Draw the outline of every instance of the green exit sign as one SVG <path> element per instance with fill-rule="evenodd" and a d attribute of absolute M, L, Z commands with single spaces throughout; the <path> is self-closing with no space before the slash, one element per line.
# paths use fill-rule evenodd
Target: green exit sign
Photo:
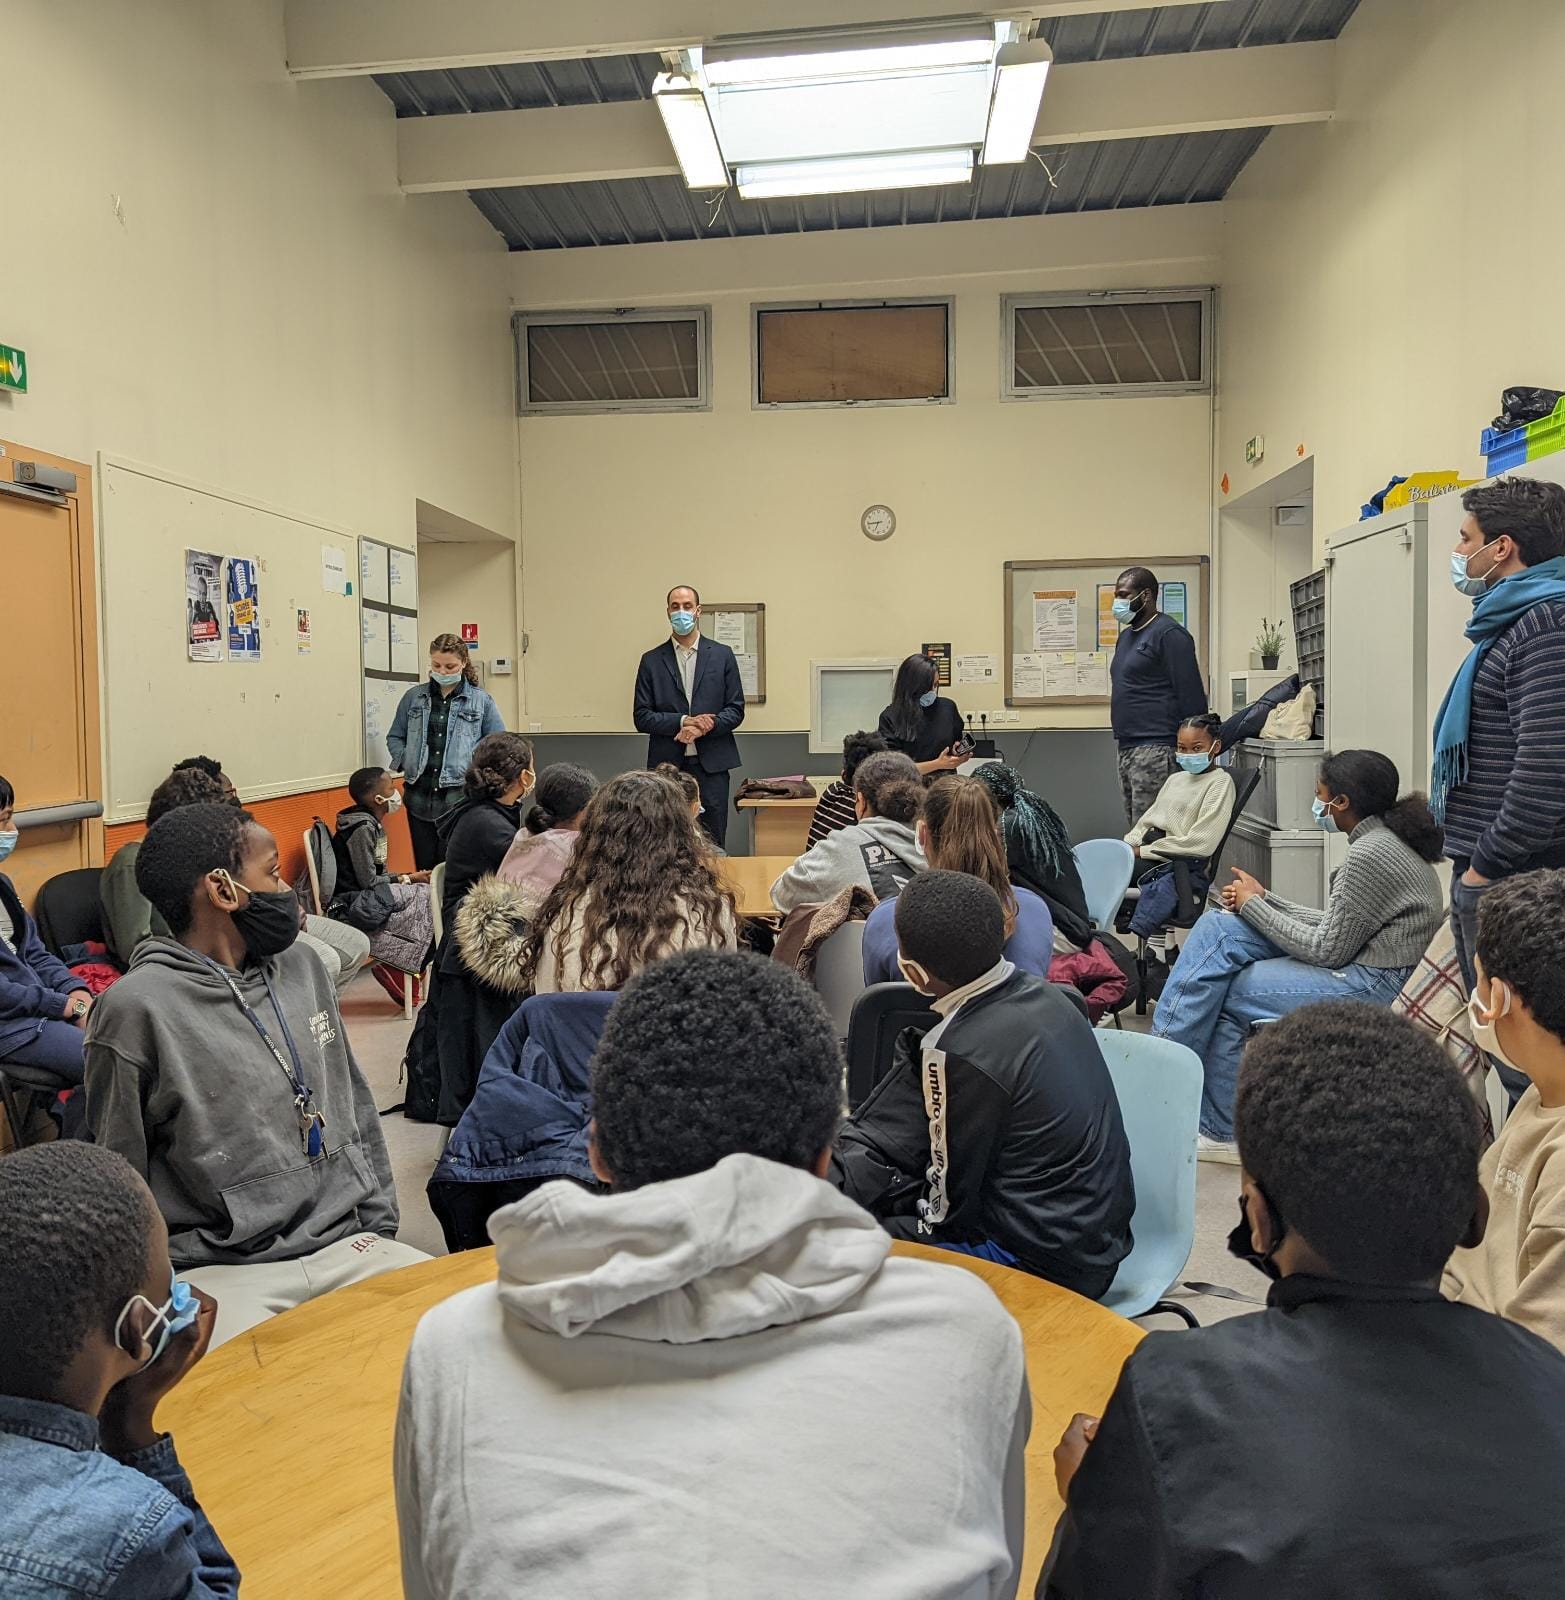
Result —
<path fill-rule="evenodd" d="M 0 344 L 0 389 L 7 389 L 25 393 L 27 389 L 26 357 L 25 352 L 19 349 Z"/>

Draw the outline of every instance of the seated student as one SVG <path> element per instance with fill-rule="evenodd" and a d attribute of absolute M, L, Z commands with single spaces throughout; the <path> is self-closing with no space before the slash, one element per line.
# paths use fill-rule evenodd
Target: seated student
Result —
<path fill-rule="evenodd" d="M 554 763 L 540 771 L 533 794 L 533 803 L 495 876 L 516 890 L 514 900 L 518 914 L 529 921 L 535 915 L 563 873 L 578 840 L 582 816 L 598 786 L 595 775 L 583 767 L 568 763 Z"/>
<path fill-rule="evenodd" d="M 1565 870 L 1540 870 L 1506 879 L 1487 892 L 1478 909 L 1477 982 L 1470 1006 L 1474 1039 L 1488 1054 L 1532 1080 L 1481 1161 L 1480 1179 L 1488 1195 L 1489 1222 L 1481 1245 L 1457 1250 L 1447 1266 L 1442 1289 L 1448 1297 L 1498 1314 L 1527 1327 L 1565 1352 L 1565 1064 Z"/>
<path fill-rule="evenodd" d="M 935 780 L 925 791 L 916 834 L 931 869 L 967 873 L 987 883 L 999 898 L 1005 918 L 1005 958 L 1020 971 L 1047 979 L 1054 956 L 1052 920 L 1046 903 L 1030 890 L 1014 888 L 1009 879 L 998 809 L 988 789 L 971 778 L 949 774 Z M 900 981 L 894 900 L 880 904 L 866 921 L 863 938 L 864 983 Z"/>
<path fill-rule="evenodd" d="M 694 825 L 682 789 L 654 771 L 632 771 L 614 778 L 595 794 L 584 814 L 577 846 L 561 879 L 513 949 L 521 992 L 547 993 L 620 990 L 642 969 L 671 955 L 691 949 L 736 949 L 738 929 L 734 898 L 715 870 L 710 843 Z"/>
<path fill-rule="evenodd" d="M 442 1302 L 420 1321 L 405 1367 L 394 1457 L 405 1594 L 412 1600 L 465 1600 L 476 1595 L 742 1595 L 748 1600 L 837 1595 L 993 1600 L 1015 1595 L 1023 1540 L 1023 1453 L 1031 1415 L 1019 1331 L 983 1282 L 961 1268 L 888 1254 L 889 1240 L 868 1215 L 820 1180 L 840 1113 L 843 1061 L 820 1000 L 795 975 L 759 957 L 700 951 L 677 956 L 637 976 L 614 1006 L 593 1065 L 592 1164 L 609 1195 L 559 1181 L 493 1214 L 500 1278 Z"/>
<path fill-rule="evenodd" d="M 828 785 L 818 799 L 807 836 L 807 848 L 814 845 L 830 833 L 853 825 L 857 820 L 854 786 L 854 779 L 859 765 L 870 755 L 883 751 L 888 748 L 885 738 L 878 732 L 858 731 L 847 735 L 843 742 L 843 762 L 841 776 Z"/>
<path fill-rule="evenodd" d="M 1205 1160 L 1237 1162 L 1232 1139 L 1234 1088 L 1244 1044 L 1253 1022 L 1275 1018 L 1314 1000 L 1349 999 L 1390 1007 L 1443 917 L 1443 895 L 1433 864 L 1442 858 L 1442 833 L 1422 795 L 1398 796 L 1398 773 L 1392 761 L 1374 751 L 1350 750 L 1327 756 L 1321 767 L 1314 812 L 1324 829 L 1349 835 L 1348 857 L 1333 878 L 1325 911 L 1282 901 L 1240 868 L 1221 893 L 1225 910 L 1204 913 L 1186 941 L 1157 1006 L 1153 1032 L 1191 1047 L 1204 1063 L 1200 1153 Z"/>
<path fill-rule="evenodd" d="M 353 804 L 337 813 L 332 840 L 336 866 L 336 888 L 329 910 L 331 916 L 368 934 L 373 961 L 383 962 L 404 973 L 420 973 L 428 962 L 433 936 L 433 913 L 427 886 L 430 875 L 427 869 L 393 876 L 387 871 L 388 841 L 383 819 L 403 806 L 395 775 L 377 766 L 355 770 L 347 785 Z"/>
<path fill-rule="evenodd" d="M 699 825 L 703 807 L 699 784 L 692 774 L 670 762 L 662 762 L 652 769 L 657 774 L 674 783 L 680 790 L 685 800 L 693 824 Z M 718 858 L 726 857 L 727 851 L 703 833 L 702 837 L 709 854 Z"/>
<path fill-rule="evenodd" d="M 1166 780 L 1152 805 L 1124 839 L 1132 845 L 1140 866 L 1137 876 L 1141 890 L 1130 924 L 1130 933 L 1157 943 L 1178 907 L 1178 891 L 1171 862 L 1176 858 L 1188 859 L 1191 887 L 1199 905 L 1211 886 L 1204 867 L 1221 843 L 1231 817 L 1237 793 L 1229 773 L 1215 764 L 1223 746 L 1217 735 L 1222 720 L 1210 711 L 1183 720 L 1178 731 L 1176 759 L 1179 769 Z"/>
<path fill-rule="evenodd" d="M 297 900 L 280 877 L 276 842 L 246 811 L 224 803 L 200 803 L 169 812 L 144 837 L 137 865 L 138 884 L 172 932 L 142 941 L 128 974 L 103 995 L 92 1012 L 85 1049 L 88 1122 L 96 1142 L 124 1155 L 149 1184 L 170 1231 L 170 1255 L 187 1280 L 220 1300 L 215 1344 L 322 1292 L 425 1258 L 396 1240 L 398 1212 L 386 1148 L 373 1098 L 349 1048 L 334 991 L 319 960 L 298 948 Z"/>
<path fill-rule="evenodd" d="M 853 884 L 870 889 L 880 900 L 893 899 L 909 879 L 928 865 L 913 829 L 923 798 L 923 785 L 917 768 L 908 756 L 889 751 L 866 757 L 855 774 L 856 821 L 852 826 L 833 832 L 798 858 L 771 886 L 771 902 L 785 914 L 801 905 L 825 903 Z"/>
<path fill-rule="evenodd" d="M 239 1572 L 198 1503 L 170 1437 L 154 1427 L 155 1408 L 203 1355 L 214 1328 L 212 1301 L 174 1278 L 164 1225 L 147 1187 L 121 1157 L 89 1144 L 65 1140 L 0 1157 L 0 1591 L 10 1598 L 100 1596 L 110 1600 L 209 1600 L 239 1594 Z"/>
<path fill-rule="evenodd" d="M 1388 1013 L 1342 1003 L 1306 1006 L 1250 1043 L 1240 1077 L 1235 1125 L 1244 1169 L 1239 1221 L 1228 1248 L 1273 1278 L 1265 1311 L 1192 1331 L 1150 1333 L 1129 1357 L 1100 1422 L 1078 1415 L 1054 1455 L 1066 1511 L 1036 1592 L 1047 1600 L 1181 1600 L 1311 1595 L 1432 1600 L 1555 1600 L 1565 1566 L 1565 1529 L 1555 1489 L 1565 1480 L 1565 1359 L 1527 1329 L 1439 1296 L 1440 1270 L 1455 1247 L 1482 1234 L 1483 1202 L 1477 1181 L 1478 1118 L 1456 1072 L 1430 1039 Z"/>
<path fill-rule="evenodd" d="M 83 1082 L 83 1031 L 93 1006 L 93 997 L 77 977 L 45 947 L 10 878 L 0 873 L 0 1060 L 44 1071 L 58 1079 L 62 1088 L 75 1088 Z M 20 835 L 14 825 L 15 794 L 11 783 L 0 776 L 0 863 L 10 855 Z"/>
<path fill-rule="evenodd" d="M 1069 834 L 1062 820 L 1044 798 L 1027 789 L 1019 771 L 1000 762 L 984 762 L 972 775 L 989 790 L 1000 809 L 1011 884 L 1031 890 L 1046 902 L 1054 925 L 1056 954 L 1066 954 L 1087 950 L 1095 936 Z"/>
<path fill-rule="evenodd" d="M 1005 918 L 991 887 L 966 874 L 932 870 L 913 879 L 896 901 L 897 962 L 906 980 L 930 998 L 941 1019 L 921 1041 L 911 1029 L 899 1043 L 894 1066 L 855 1112 L 836 1140 L 831 1180 L 875 1214 L 890 1233 L 1015 1266 L 1094 1299 L 1104 1295 L 1130 1246 L 1134 1190 L 1120 1108 L 1091 1026 L 1056 985 L 1016 970 L 1003 956 Z"/>

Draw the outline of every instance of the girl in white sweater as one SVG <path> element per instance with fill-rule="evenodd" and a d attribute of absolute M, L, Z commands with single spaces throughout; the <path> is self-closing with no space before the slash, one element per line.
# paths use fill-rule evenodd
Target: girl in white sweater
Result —
<path fill-rule="evenodd" d="M 1221 724 L 1217 714 L 1209 712 L 1186 719 L 1178 731 L 1177 760 L 1180 770 L 1168 778 L 1148 811 L 1125 838 L 1144 867 L 1139 872 L 1141 892 L 1129 931 L 1149 940 L 1160 934 L 1179 903 L 1171 861 L 1176 858 L 1189 859 L 1192 890 L 1200 902 L 1210 889 L 1205 864 L 1219 846 L 1229 823 L 1235 799 L 1234 783 L 1227 772 L 1215 764 L 1223 746 L 1217 736 Z"/>

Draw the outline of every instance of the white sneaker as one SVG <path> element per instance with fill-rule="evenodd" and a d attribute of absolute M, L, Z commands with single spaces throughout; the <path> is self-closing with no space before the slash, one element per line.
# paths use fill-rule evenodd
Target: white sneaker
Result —
<path fill-rule="evenodd" d="M 1211 1138 L 1203 1134 L 1198 1134 L 1197 1155 L 1198 1161 L 1236 1166 L 1240 1165 L 1240 1158 L 1236 1143 Z"/>

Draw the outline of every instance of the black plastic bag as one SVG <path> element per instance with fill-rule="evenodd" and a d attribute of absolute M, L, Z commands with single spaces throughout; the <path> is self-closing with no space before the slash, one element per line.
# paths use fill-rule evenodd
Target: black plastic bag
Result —
<path fill-rule="evenodd" d="M 1558 402 L 1565 397 L 1565 392 L 1541 388 L 1519 386 L 1508 388 L 1503 392 L 1501 413 L 1493 420 L 1492 427 L 1497 431 L 1510 431 L 1526 424 L 1552 415 Z"/>

